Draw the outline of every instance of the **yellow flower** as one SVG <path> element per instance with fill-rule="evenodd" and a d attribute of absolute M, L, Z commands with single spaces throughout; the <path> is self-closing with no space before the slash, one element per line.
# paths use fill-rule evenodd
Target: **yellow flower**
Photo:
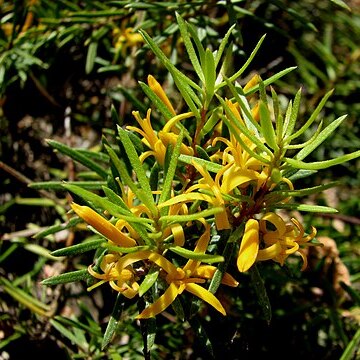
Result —
<path fill-rule="evenodd" d="M 249 219 L 245 224 L 244 235 L 242 239 L 237 260 L 237 266 L 240 272 L 244 272 L 248 270 L 254 263 L 256 259 L 258 253 L 259 247 L 259 224 L 257 220 L 253 219 Z"/>
<path fill-rule="evenodd" d="M 72 203 L 71 206 L 75 213 L 96 230 L 110 240 L 115 244 L 122 247 L 128 247 L 137 246 L 136 241 L 128 236 L 123 234 L 120 230 L 109 221 L 100 215 L 89 207 L 85 206 L 81 206 L 75 203 Z"/>
<path fill-rule="evenodd" d="M 161 86 L 158 82 L 152 75 L 148 75 L 148 84 L 151 89 L 162 101 L 174 116 L 176 115 L 176 113 L 169 99 Z"/>
<path fill-rule="evenodd" d="M 132 113 L 141 128 L 142 129 L 132 126 L 127 126 L 127 129 L 134 131 L 140 134 L 143 138 L 142 140 L 146 146 L 152 149 L 141 154 L 140 159 L 142 162 L 149 156 L 153 155 L 159 164 L 163 166 L 165 159 L 166 147 L 170 144 L 174 146 L 176 144 L 178 136 L 171 131 L 173 126 L 175 126 L 177 122 L 193 116 L 192 112 L 176 115 L 167 122 L 162 130 L 157 134 L 152 127 L 150 117 L 151 113 L 151 109 L 149 109 L 146 114 L 146 118 L 142 119 L 138 111 L 134 111 Z M 191 147 L 181 144 L 180 153 L 188 155 L 193 155 L 193 151 Z"/>
<path fill-rule="evenodd" d="M 307 265 L 307 258 L 300 246 L 311 246 L 310 242 L 316 235 L 316 229 L 312 226 L 310 235 L 305 235 L 303 226 L 295 218 L 291 219 L 292 223 L 288 224 L 278 215 L 272 212 L 268 212 L 263 216 L 259 222 L 253 219 L 247 221 L 237 260 L 238 267 L 241 272 L 246 271 L 257 261 L 262 261 L 271 259 L 283 265 L 288 256 L 297 252 L 303 258 L 303 264 L 301 270 L 305 269 Z M 260 245 L 264 247 L 259 249 Z"/>
<path fill-rule="evenodd" d="M 223 315 L 226 315 L 225 310 L 218 299 L 210 292 L 198 284 L 205 283 L 206 279 L 211 279 L 215 273 L 216 267 L 208 265 L 201 265 L 201 261 L 189 260 L 183 268 L 178 268 L 170 262 L 164 257 L 158 254 L 151 254 L 149 259 L 155 263 L 167 272 L 166 280 L 169 286 L 161 296 L 152 304 L 142 311 L 137 318 L 142 319 L 153 317 L 165 310 L 176 298 L 180 294 L 185 290 L 198 297 L 212 306 Z M 208 245 L 210 237 L 210 227 L 208 224 L 205 231 L 198 241 L 194 252 L 204 253 Z M 231 286 L 235 287 L 239 284 L 230 274 L 226 273 L 222 279 L 222 283 Z"/>
<path fill-rule="evenodd" d="M 113 31 L 113 35 L 116 40 L 114 47 L 119 50 L 120 50 L 123 56 L 125 56 L 128 48 L 132 48 L 144 42 L 143 38 L 142 37 L 139 33 L 135 33 L 131 27 L 129 27 L 121 31 L 119 28 L 118 28 Z"/>
<path fill-rule="evenodd" d="M 224 198 L 224 195 L 230 195 L 235 188 L 247 186 L 249 182 L 254 181 L 256 182 L 261 176 L 257 171 L 240 168 L 232 163 L 225 165 L 216 175 L 214 180 L 207 170 L 201 165 L 195 161 L 191 163 L 202 176 L 198 183 L 193 185 L 186 190 L 185 193 L 178 195 L 161 204 L 161 206 L 171 205 L 180 202 L 190 202 L 198 200 L 206 201 L 216 207 L 221 207 L 225 210 L 222 212 L 215 214 L 215 225 L 218 230 L 229 229 L 231 228 L 229 217 L 227 211 L 227 203 Z M 203 192 L 194 192 L 198 189 Z"/>
<path fill-rule="evenodd" d="M 118 263 L 121 255 L 117 253 L 113 254 L 108 254 L 104 256 L 102 261 L 100 267 L 104 274 L 99 274 L 93 270 L 91 264 L 88 268 L 88 272 L 94 277 L 101 280 L 87 289 L 90 291 L 96 287 L 106 282 L 109 282 L 110 286 L 116 291 L 120 292 L 126 297 L 130 299 L 134 297 L 138 294 L 139 289 L 139 285 L 136 280 L 137 280 L 136 274 L 131 265 L 124 269 L 119 269 Z"/>

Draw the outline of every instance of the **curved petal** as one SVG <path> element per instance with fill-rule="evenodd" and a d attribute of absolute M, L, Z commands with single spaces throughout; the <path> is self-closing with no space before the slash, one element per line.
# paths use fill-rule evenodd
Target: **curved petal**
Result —
<path fill-rule="evenodd" d="M 207 265 L 202 265 L 198 267 L 197 267 L 195 271 L 193 272 L 192 276 L 208 279 L 212 279 L 217 268 L 215 266 Z M 239 283 L 228 273 L 224 273 L 221 283 L 225 285 L 233 287 L 237 287 Z"/>
<path fill-rule="evenodd" d="M 240 272 L 245 272 L 253 265 L 257 258 L 259 249 L 259 224 L 257 220 L 253 219 L 249 219 L 246 223 L 243 237 L 241 243 L 238 255 L 237 262 L 237 266 Z"/>
<path fill-rule="evenodd" d="M 129 247 L 136 246 L 136 241 L 132 239 L 124 234 L 115 226 L 109 221 L 100 215 L 88 206 L 81 206 L 75 203 L 72 203 L 71 206 L 75 213 L 83 219 L 87 223 L 93 227 L 99 232 L 107 238 L 116 244 L 123 247 Z"/>
<path fill-rule="evenodd" d="M 282 248 L 279 242 L 276 243 L 264 249 L 259 250 L 258 253 L 256 260 L 259 261 L 261 261 L 273 259 L 275 258 L 281 253 L 282 249 Z"/>
<path fill-rule="evenodd" d="M 266 227 L 266 221 L 267 221 L 274 225 L 274 226 L 279 234 L 279 237 L 283 236 L 286 232 L 286 224 L 282 218 L 278 215 L 272 212 L 268 212 L 263 216 L 262 217 L 260 221 L 260 228 L 263 233 L 270 233 L 273 231 L 269 231 Z"/>
<path fill-rule="evenodd" d="M 159 83 L 152 75 L 148 75 L 147 81 L 150 88 L 162 101 L 172 114 L 175 115 L 176 113 L 169 99 L 164 91 L 162 87 Z"/>
<path fill-rule="evenodd" d="M 159 297 L 155 302 L 143 310 L 136 318 L 139 319 L 145 319 L 149 318 L 154 317 L 166 309 L 175 299 L 179 293 L 178 287 L 175 284 L 171 283 L 164 293 L 164 294 Z"/>
<path fill-rule="evenodd" d="M 204 288 L 196 284 L 192 283 L 187 283 L 185 287 L 185 290 L 189 292 L 198 297 L 212 306 L 218 311 L 225 316 L 226 315 L 226 311 L 225 310 L 218 299 L 216 298 L 214 294 L 213 294 Z"/>
<path fill-rule="evenodd" d="M 234 165 L 229 168 L 224 174 L 223 179 L 221 186 L 221 193 L 229 194 L 232 190 L 238 186 L 242 185 L 252 180 L 258 180 L 259 176 L 259 173 L 253 170 L 244 169 Z"/>
<path fill-rule="evenodd" d="M 180 224 L 175 224 L 171 225 L 171 231 L 174 237 L 174 244 L 178 246 L 183 246 L 185 242 L 185 237 L 184 233 L 183 228 Z"/>

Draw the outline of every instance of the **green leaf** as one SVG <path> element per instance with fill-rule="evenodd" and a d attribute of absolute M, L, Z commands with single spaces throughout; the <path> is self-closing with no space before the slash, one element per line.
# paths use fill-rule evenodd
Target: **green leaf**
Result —
<path fill-rule="evenodd" d="M 193 214 L 181 215 L 166 215 L 159 218 L 159 220 L 164 226 L 164 224 L 168 225 L 173 223 L 182 222 L 186 222 L 196 220 L 204 217 L 205 218 L 209 216 L 211 216 L 224 211 L 225 210 L 221 207 L 213 207 Z"/>
<path fill-rule="evenodd" d="M 346 1 L 340 0 L 329 0 L 332 2 L 340 7 L 341 7 L 349 11 L 352 11 L 350 6 L 349 6 L 344 2 Z"/>
<path fill-rule="evenodd" d="M 294 139 L 303 134 L 316 119 L 325 105 L 329 97 L 330 97 L 334 90 L 330 90 L 322 99 L 310 117 L 306 122 L 299 130 L 292 134 L 289 134 L 289 138 L 288 136 L 287 141 L 289 143 Z M 292 119 L 292 123 L 296 120 Z M 289 130 L 293 131 L 292 130 L 291 127 Z M 290 131 L 286 131 L 287 134 Z"/>
<path fill-rule="evenodd" d="M 102 243 L 102 247 L 114 252 L 117 252 L 122 254 L 129 253 L 133 253 L 137 252 L 151 249 L 152 250 L 156 249 L 155 248 L 147 245 L 142 246 L 125 247 L 121 247 L 113 245 L 107 242 Z"/>
<path fill-rule="evenodd" d="M 73 217 L 69 221 L 62 224 L 58 224 L 51 226 L 46 229 L 42 231 L 41 231 L 35 235 L 34 236 L 35 239 L 39 239 L 52 234 L 65 230 L 74 226 L 82 222 L 83 220 L 77 217 Z"/>
<path fill-rule="evenodd" d="M 110 318 L 105 331 L 101 346 L 102 351 L 103 350 L 110 344 L 117 329 L 123 309 L 124 305 L 123 299 L 123 295 L 120 293 L 118 293 L 116 299 Z"/>
<path fill-rule="evenodd" d="M 121 178 L 122 182 L 129 187 L 139 200 L 143 202 L 144 204 L 148 202 L 148 195 L 144 195 L 144 192 L 135 185 L 132 179 L 129 175 L 127 171 L 126 167 L 123 161 L 119 159 L 114 150 L 110 147 L 106 145 L 104 145 L 110 156 L 111 160 L 119 173 Z"/>
<path fill-rule="evenodd" d="M 171 251 L 187 259 L 190 259 L 203 262 L 210 264 L 215 263 L 222 262 L 224 261 L 224 257 L 220 255 L 214 255 L 201 253 L 189 250 L 179 246 L 173 246 L 168 248 Z"/>
<path fill-rule="evenodd" d="M 254 288 L 256 295 L 257 300 L 262 310 L 264 318 L 267 322 L 269 324 L 272 316 L 271 305 L 265 286 L 264 282 L 256 265 L 253 265 L 249 270 L 249 271 L 251 279 L 250 285 Z"/>
<path fill-rule="evenodd" d="M 49 250 L 37 244 L 33 243 L 29 243 L 24 245 L 24 248 L 29 251 L 37 255 L 44 257 L 44 258 L 56 261 L 61 260 L 51 255 Z"/>
<path fill-rule="evenodd" d="M 63 190 L 63 182 L 61 181 L 46 181 L 44 182 L 37 182 L 29 184 L 28 186 L 33 189 L 37 190 L 41 190 L 41 189 L 57 191 L 59 190 Z M 69 181 L 68 184 L 73 184 L 89 190 L 100 190 L 102 186 L 106 185 L 106 181 Z"/>
<path fill-rule="evenodd" d="M 342 156 L 336 157 L 338 158 L 328 160 L 309 163 L 289 158 L 284 158 L 285 162 L 295 168 L 310 170 L 317 170 L 329 168 L 329 167 L 341 164 L 359 157 L 360 155 L 360 150 Z"/>
<path fill-rule="evenodd" d="M 91 42 L 89 45 L 86 59 L 85 70 L 86 74 L 88 74 L 92 72 L 94 66 L 95 60 L 97 54 L 98 42 Z"/>
<path fill-rule="evenodd" d="M 351 360 L 355 359 L 356 353 L 358 353 L 360 340 L 360 328 L 359 328 L 351 340 L 347 345 L 344 351 L 339 360 Z"/>
<path fill-rule="evenodd" d="M 298 152 L 295 157 L 296 160 L 302 160 L 318 147 L 318 146 L 330 136 L 338 126 L 342 124 L 347 115 L 344 115 L 330 123 L 326 128 L 322 130 L 314 140 L 306 145 L 303 149 Z"/>
<path fill-rule="evenodd" d="M 270 85 L 281 78 L 297 68 L 295 65 L 294 67 L 290 67 L 283 70 L 268 78 L 263 81 L 264 86 L 268 86 Z M 256 85 L 245 92 L 244 95 L 247 96 L 252 94 L 258 91 L 259 89 L 259 85 Z"/>
<path fill-rule="evenodd" d="M 171 74 L 183 98 L 196 118 L 200 120 L 200 114 L 198 110 L 197 106 L 202 106 L 201 101 L 191 88 L 192 87 L 201 93 L 201 88 L 178 70 L 165 55 L 158 46 L 152 38 L 143 30 L 139 30 L 145 41 L 149 46 L 150 48 L 168 70 Z"/>
<path fill-rule="evenodd" d="M 202 82 L 205 83 L 205 78 L 203 70 L 198 59 L 194 48 L 190 38 L 186 23 L 178 13 L 176 13 L 176 17 L 179 27 L 188 55 L 193 66 L 195 71 Z"/>
<path fill-rule="evenodd" d="M 93 240 L 70 246 L 60 249 L 54 251 L 50 254 L 57 257 L 62 256 L 72 256 L 84 253 L 98 248 L 100 245 L 106 241 L 103 239 L 96 239 L 98 240 Z"/>
<path fill-rule="evenodd" d="M 228 106 L 223 99 L 219 98 L 220 101 L 225 109 L 227 113 L 228 117 L 222 115 L 222 118 L 226 124 L 230 131 L 235 137 L 236 139 L 247 152 L 252 156 L 262 162 L 266 164 L 270 164 L 270 160 L 269 160 L 262 156 L 257 153 L 251 149 L 249 147 L 240 136 L 239 133 L 243 133 L 249 139 L 258 147 L 259 151 L 262 151 L 266 153 L 272 158 L 273 156 L 272 152 L 246 127 L 240 123 L 236 117 Z"/>
<path fill-rule="evenodd" d="M 174 149 L 171 155 L 170 161 L 164 182 L 163 188 L 160 196 L 159 203 L 160 204 L 166 201 L 170 198 L 172 187 L 173 182 L 177 166 L 178 159 L 180 154 L 180 149 L 182 144 L 183 136 L 183 131 L 181 131 L 177 139 L 177 141 Z M 165 215 L 167 211 L 166 207 L 162 209 L 161 208 L 160 213 L 161 215 Z"/>
<path fill-rule="evenodd" d="M 142 199 L 144 203 L 152 213 L 155 217 L 158 211 L 155 204 L 153 196 L 151 190 L 148 178 L 134 146 L 125 130 L 118 126 L 118 132 L 122 143 L 125 149 L 126 153 L 135 173 L 136 173 L 138 181 L 142 191 Z"/>
<path fill-rule="evenodd" d="M 258 51 L 261 45 L 264 40 L 266 35 L 263 35 L 260 39 L 252 52 L 245 63 L 244 64 L 236 73 L 229 77 L 229 81 L 232 82 L 233 82 L 240 77 L 250 64 Z M 226 85 L 226 83 L 225 81 L 216 86 L 216 89 L 218 89 Z"/>
<path fill-rule="evenodd" d="M 261 130 L 260 126 L 257 121 L 255 121 L 252 115 L 251 111 L 250 106 L 245 96 L 239 94 L 238 89 L 242 94 L 243 92 L 242 87 L 236 88 L 226 77 L 225 80 L 235 99 L 242 111 L 242 116 L 244 117 L 244 121 L 247 128 L 250 132 L 253 132 L 255 137 L 260 138 L 259 133 Z M 222 105 L 226 104 L 227 103 L 222 100 L 224 99 L 219 98 L 220 101 Z M 229 110 L 228 106 L 224 108 L 228 110 L 229 112 Z M 237 124 L 238 122 L 236 118 Z"/>
<path fill-rule="evenodd" d="M 263 135 L 265 139 L 267 144 L 274 150 L 278 150 L 279 148 L 278 143 L 277 145 L 277 140 L 271 119 L 269 110 L 266 104 L 262 101 L 261 101 L 259 106 L 260 118 L 260 122 L 262 130 L 262 135 Z"/>
<path fill-rule="evenodd" d="M 295 169 L 291 169 L 295 171 L 293 172 L 294 171 L 289 172 L 289 175 L 287 172 L 282 175 L 285 177 L 286 177 L 293 182 L 299 179 L 305 178 L 317 173 L 317 170 L 307 170 L 299 169 L 301 170 Z"/>
<path fill-rule="evenodd" d="M 191 24 L 187 23 L 187 28 L 195 44 L 199 55 L 200 63 L 201 64 L 203 64 L 205 55 L 205 50 L 197 33 L 197 30 L 195 26 Z"/>
<path fill-rule="evenodd" d="M 220 285 L 223 277 L 226 272 L 231 260 L 237 243 L 239 242 L 243 235 L 245 223 L 244 222 L 232 232 L 228 230 L 223 231 L 220 236 L 221 236 L 220 241 L 225 242 L 226 240 L 226 244 L 222 254 L 225 260 L 224 262 L 220 263 L 217 267 L 217 269 L 214 274 L 208 289 L 213 294 L 216 292 Z"/>
<path fill-rule="evenodd" d="M 5 278 L 1 276 L 0 283 L 4 291 L 6 292 L 17 301 L 35 313 L 42 316 L 50 316 L 51 310 L 50 312 L 50 307 L 23 290 L 15 286 L 9 281 Z"/>
<path fill-rule="evenodd" d="M 139 295 L 140 297 L 144 295 L 154 284 L 158 278 L 159 273 L 160 273 L 159 269 L 155 267 L 151 267 L 148 273 L 140 285 L 139 290 Z"/>
<path fill-rule="evenodd" d="M 316 186 L 309 188 L 302 189 L 298 190 L 279 190 L 271 191 L 270 196 L 275 195 L 281 195 L 286 197 L 289 196 L 297 197 L 302 196 L 306 196 L 319 193 L 325 190 L 339 185 L 340 183 L 339 181 L 335 181 L 333 182 L 329 182 L 329 183 Z"/>
<path fill-rule="evenodd" d="M 75 344 L 81 349 L 83 349 L 83 351 L 86 351 L 88 347 L 88 344 L 83 342 L 81 338 L 80 340 L 74 333 L 69 330 L 63 325 L 58 321 L 54 319 L 50 319 L 49 321 L 51 325 L 74 344 Z"/>
<path fill-rule="evenodd" d="M 278 209 L 285 209 L 301 211 L 309 212 L 324 213 L 335 213 L 339 212 L 335 209 L 330 207 L 317 205 L 298 204 L 292 203 L 294 204 L 289 203 L 285 204 L 276 204 L 275 208 Z"/>
<path fill-rule="evenodd" d="M 225 35 L 221 42 L 218 50 L 215 57 L 215 68 L 217 67 L 220 61 L 224 50 L 228 42 L 228 40 L 233 30 L 236 26 L 236 24 L 233 24 L 229 29 Z"/>
<path fill-rule="evenodd" d="M 87 269 L 81 269 L 83 270 L 78 270 L 66 273 L 51 277 L 42 281 L 41 284 L 47 286 L 52 286 L 62 284 L 79 281 L 83 280 L 87 280 L 92 278 Z"/>
<path fill-rule="evenodd" d="M 104 210 L 106 210 L 112 215 L 119 218 L 125 219 L 126 221 L 140 223 L 152 223 L 152 219 L 140 218 L 138 217 L 131 212 L 127 210 L 122 207 L 115 204 L 107 199 L 102 197 L 87 190 L 81 188 L 75 185 L 64 184 L 63 187 L 84 199 L 92 203 L 96 206 Z"/>
<path fill-rule="evenodd" d="M 210 49 L 208 48 L 207 48 L 205 53 L 204 66 L 204 73 L 205 79 L 204 83 L 205 91 L 205 107 L 208 108 L 212 98 L 213 98 L 214 94 L 215 85 L 216 77 L 216 72 L 215 67 L 214 56 Z"/>
<path fill-rule="evenodd" d="M 287 138 L 291 136 L 295 126 L 300 106 L 301 98 L 301 93 L 302 89 L 300 88 L 297 92 L 294 99 L 294 102 L 289 102 L 288 108 L 286 113 L 285 120 L 283 128 L 283 137 Z"/>
<path fill-rule="evenodd" d="M 199 164 L 204 167 L 207 171 L 216 173 L 222 169 L 222 165 L 209 161 L 199 158 L 188 155 L 181 154 L 179 157 L 179 161 L 183 162 L 184 163 L 192 165 L 192 163 L 193 161 Z"/>
<path fill-rule="evenodd" d="M 54 140 L 47 140 L 47 143 L 54 148 L 62 153 L 66 155 L 90 169 L 97 173 L 98 175 L 104 179 L 106 179 L 108 175 L 107 171 L 98 165 L 96 163 L 80 152 Z"/>

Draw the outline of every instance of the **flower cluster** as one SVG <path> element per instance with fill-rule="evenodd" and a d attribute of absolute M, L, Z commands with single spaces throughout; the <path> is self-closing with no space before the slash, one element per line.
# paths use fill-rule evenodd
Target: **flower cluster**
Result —
<path fill-rule="evenodd" d="M 150 318 L 162 312 L 185 290 L 206 302 L 225 315 L 225 310 L 215 295 L 206 288 L 207 281 L 213 278 L 217 268 L 207 263 L 223 260 L 208 253 L 212 230 L 218 234 L 223 230 L 231 230 L 245 222 L 244 235 L 238 239 L 237 267 L 240 272 L 246 272 L 256 261 L 273 260 L 283 265 L 288 256 L 297 252 L 302 256 L 306 268 L 306 258 L 300 246 L 309 245 L 316 233 L 314 227 L 309 235 L 305 235 L 302 225 L 294 218 L 289 225 L 275 212 L 263 212 L 273 204 L 267 200 L 267 196 L 282 183 L 293 191 L 293 185 L 289 179 L 282 177 L 275 183 L 272 175 L 274 154 L 263 154 L 265 162 L 251 156 L 251 152 L 256 152 L 258 146 L 242 133 L 230 133 L 228 137 L 218 136 L 226 122 L 219 117 L 216 129 L 204 143 L 213 150 L 206 161 L 195 155 L 200 147 L 186 142 L 180 122 L 185 120 L 196 121 L 192 112 L 177 115 L 168 97 L 154 77 L 148 76 L 148 86 L 161 100 L 172 115 L 160 131 L 153 130 L 150 108 L 143 120 L 138 112 L 132 113 L 140 127 L 128 126 L 127 130 L 139 134 L 146 148 L 139 156 L 138 168 L 150 159 L 161 168 L 167 164 L 167 171 L 175 171 L 169 188 L 152 190 L 147 200 L 141 198 L 139 189 L 122 184 L 119 200 L 130 213 L 126 216 L 117 216 L 107 219 L 90 208 L 73 203 L 72 208 L 85 222 L 108 240 L 109 252 L 101 259 L 98 271 L 94 270 L 91 264 L 88 269 L 89 273 L 98 280 L 90 289 L 107 282 L 115 290 L 130 298 L 143 294 L 142 283 L 149 287 L 146 277 L 150 275 L 153 283 L 158 279 L 163 284 L 164 292 L 139 314 L 138 318 Z M 238 104 L 226 99 L 226 107 L 231 115 L 226 115 L 229 122 L 232 116 L 245 127 Z M 222 276 L 221 283 L 234 287 L 239 286 L 234 277 L 226 272 Z M 131 161 L 131 143 L 125 130 L 120 130 L 128 152 Z M 176 158 L 181 157 L 192 159 L 186 166 L 179 164 Z M 286 203 L 290 199 L 279 196 L 271 202 Z M 207 168 L 210 163 L 218 170 L 214 177 Z M 250 114 L 256 119 L 259 106 L 257 102 Z M 173 159 L 169 161 L 166 156 L 169 148 L 173 149 Z M 175 253 L 189 260 L 181 262 Z M 170 196 L 163 196 L 166 190 Z M 137 226 L 132 222 L 138 220 Z"/>
<path fill-rule="evenodd" d="M 301 90 L 283 111 L 275 91 L 267 92 L 267 86 L 293 69 L 286 69 L 264 81 L 256 74 L 243 88 L 236 82 L 256 54 L 264 38 L 260 40 L 253 52 L 239 71 L 228 77 L 225 71 L 228 67 L 229 55 L 220 63 L 232 29 L 227 32 L 217 51 L 205 50 L 195 31 L 190 31 L 185 21 L 179 15 L 177 19 L 184 44 L 199 80 L 198 85 L 175 67 L 146 32 L 140 31 L 142 38 L 173 76 L 184 106 L 175 106 L 154 76 L 149 75 L 147 83 L 139 83 L 153 105 L 143 116 L 137 111 L 132 112 L 137 126 L 118 127 L 116 137 L 105 139 L 103 157 L 111 165 L 105 170 L 89 159 L 74 153 L 74 158 L 79 159 L 105 180 L 101 196 L 75 184 L 65 184 L 64 187 L 75 195 L 78 203 L 72 203 L 71 208 L 101 239 L 93 242 L 75 245 L 77 252 L 101 247 L 93 263 L 87 270 L 94 280 L 89 286 L 90 290 L 107 282 L 114 291 L 129 299 L 141 297 L 146 293 L 146 304 L 137 317 L 143 319 L 154 317 L 172 305 L 177 313 L 183 302 L 198 298 L 225 316 L 226 312 L 215 292 L 221 284 L 237 288 L 239 273 L 252 271 L 257 262 L 271 260 L 283 266 L 290 255 L 298 254 L 302 261 L 301 271 L 308 266 L 304 248 L 320 244 L 315 240 L 316 230 L 312 225 L 307 233 L 302 224 L 293 217 L 293 210 L 319 212 L 335 212 L 333 208 L 295 203 L 294 198 L 319 192 L 331 186 L 327 184 L 305 189 L 296 189 L 294 181 L 316 171 L 360 156 L 357 152 L 321 162 L 307 163 L 302 161 L 327 138 L 341 123 L 345 117 L 338 118 L 323 130 L 321 122 L 314 135 L 303 143 L 294 143 L 314 122 L 331 93 L 326 94 L 310 118 L 301 126 L 296 125 L 300 104 Z M 138 36 L 127 40 L 139 42 Z M 64 149 L 66 154 L 73 154 L 72 150 Z M 59 150 L 65 148 L 53 142 Z M 286 156 L 290 149 L 293 157 Z"/>

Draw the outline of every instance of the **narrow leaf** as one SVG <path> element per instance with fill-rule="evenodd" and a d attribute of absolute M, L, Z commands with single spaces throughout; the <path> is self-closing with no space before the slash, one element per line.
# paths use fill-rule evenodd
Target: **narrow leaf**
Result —
<path fill-rule="evenodd" d="M 139 184 L 142 190 L 142 199 L 144 203 L 155 216 L 157 211 L 148 178 L 134 146 L 129 137 L 126 131 L 119 127 L 118 128 L 118 132 L 122 143 L 125 149 L 126 153 L 135 173 L 136 173 Z"/>
<path fill-rule="evenodd" d="M 225 35 L 221 42 L 218 50 L 215 57 L 215 68 L 217 67 L 220 61 L 224 50 L 228 42 L 228 40 L 232 32 L 236 25 L 237 24 L 233 24 L 229 29 Z"/>
<path fill-rule="evenodd" d="M 309 212 L 324 213 L 335 213 L 339 212 L 335 209 L 330 207 L 317 205 L 298 204 L 292 203 L 294 204 L 277 204 L 276 207 L 278 209 L 287 209 L 301 211 Z"/>
<path fill-rule="evenodd" d="M 216 75 L 214 56 L 210 49 L 208 48 L 207 48 L 205 53 L 204 72 L 204 79 L 206 102 L 206 108 L 208 107 L 213 96 L 215 87 Z"/>
<path fill-rule="evenodd" d="M 78 151 L 71 148 L 61 143 L 54 140 L 47 140 L 47 143 L 54 148 L 62 153 L 66 155 L 90 169 L 97 173 L 98 175 L 104 179 L 106 179 L 108 175 L 107 171 L 98 165 L 93 161 L 83 154 Z"/>
<path fill-rule="evenodd" d="M 265 139 L 267 144 L 274 150 L 278 150 L 279 148 L 273 125 L 271 119 L 269 110 L 265 103 L 261 101 L 260 104 L 259 110 L 260 114 L 260 122 L 262 130 L 262 135 L 263 135 Z"/>
<path fill-rule="evenodd" d="M 66 273 L 51 277 L 42 281 L 41 284 L 47 286 L 52 286 L 67 283 L 84 280 L 88 280 L 88 279 L 92 278 L 87 269 L 82 269 L 84 270 L 78 270 Z"/>
<path fill-rule="evenodd" d="M 222 169 L 222 165 L 209 161 L 199 158 L 188 155 L 181 154 L 179 157 L 179 161 L 183 162 L 184 163 L 192 165 L 193 161 L 194 161 L 204 167 L 207 171 L 216 173 Z"/>
<path fill-rule="evenodd" d="M 296 154 L 295 159 L 298 160 L 302 160 L 308 155 L 312 152 L 324 141 L 331 135 L 338 126 L 342 124 L 347 115 L 344 115 L 330 123 L 326 128 L 322 130 L 314 140 L 308 144 L 301 150 Z"/>
<path fill-rule="evenodd" d="M 310 117 L 306 122 L 299 130 L 292 134 L 291 135 L 289 134 L 288 142 L 290 142 L 305 132 L 311 125 L 316 119 L 325 105 L 328 99 L 331 95 L 333 92 L 333 90 L 330 90 L 322 99 Z"/>
<path fill-rule="evenodd" d="M 234 81 L 241 76 L 244 71 L 245 71 L 252 61 L 259 49 L 261 45 L 264 40 L 266 35 L 263 35 L 258 42 L 254 49 L 251 53 L 247 60 L 241 68 L 234 74 L 228 79 L 232 82 Z M 226 82 L 222 82 L 216 87 L 219 88 L 220 88 L 226 85 Z"/>
<path fill-rule="evenodd" d="M 225 210 L 221 207 L 213 207 L 193 214 L 183 215 L 166 215 L 159 218 L 159 221 L 164 224 L 165 223 L 168 225 L 172 223 L 182 222 L 186 222 L 196 220 L 204 217 L 205 218 L 209 216 L 211 216 L 224 211 Z"/>
<path fill-rule="evenodd" d="M 121 293 L 118 293 L 116 299 L 110 318 L 110 319 L 107 325 L 101 345 L 101 349 L 103 350 L 109 345 L 113 338 L 119 323 L 122 311 L 124 306 L 123 297 Z"/>
<path fill-rule="evenodd" d="M 263 313 L 264 319 L 268 322 L 266 323 L 270 323 L 272 315 L 271 306 L 269 298 L 267 294 L 267 293 L 264 282 L 256 265 L 253 265 L 249 270 L 250 275 L 251 279 L 251 284 L 255 291 L 258 302 L 261 307 Z"/>
<path fill-rule="evenodd" d="M 62 256 L 72 256 L 80 254 L 96 249 L 101 246 L 101 244 L 105 242 L 105 240 L 103 239 L 96 239 L 98 240 L 93 240 L 70 246 L 60 249 L 54 251 L 50 254 L 57 257 Z"/>
<path fill-rule="evenodd" d="M 207 263 L 211 264 L 214 263 L 222 262 L 224 261 L 224 257 L 220 255 L 214 255 L 201 253 L 189 250 L 179 246 L 173 246 L 168 248 L 171 251 L 187 259 L 190 259 Z"/>
<path fill-rule="evenodd" d="M 158 278 L 158 276 L 160 272 L 157 268 L 154 267 L 153 266 L 145 277 L 141 284 L 139 288 L 139 295 L 140 297 L 144 295 L 154 284 Z"/>
<path fill-rule="evenodd" d="M 197 57 L 196 53 L 190 38 L 186 23 L 178 13 L 176 13 L 176 17 L 182 37 L 189 57 L 195 71 L 202 82 L 205 83 L 205 77 L 199 61 Z"/>
<path fill-rule="evenodd" d="M 46 181 L 44 182 L 37 182 L 29 184 L 28 186 L 33 189 L 39 190 L 43 189 L 48 190 L 58 191 L 59 190 L 63 190 L 63 182 L 61 181 Z M 68 184 L 73 184 L 89 190 L 100 190 L 102 186 L 106 185 L 106 181 L 69 181 Z"/>
<path fill-rule="evenodd" d="M 174 178 L 177 166 L 178 159 L 180 154 L 180 149 L 182 144 L 183 136 L 183 131 L 181 131 L 177 139 L 177 141 L 171 157 L 169 165 L 164 182 L 163 188 L 160 196 L 159 203 L 160 204 L 164 202 L 170 198 L 173 180 Z M 162 215 L 166 213 L 166 208 L 163 209 L 165 210 L 161 209 L 160 214 Z"/>
<path fill-rule="evenodd" d="M 49 235 L 54 234 L 63 230 L 65 230 L 74 226 L 82 222 L 82 219 L 77 218 L 79 217 L 73 217 L 75 218 L 71 218 L 69 221 L 62 224 L 58 224 L 51 226 L 48 228 L 42 231 L 41 231 L 35 235 L 34 236 L 35 239 L 39 239 Z"/>
<path fill-rule="evenodd" d="M 355 334 L 346 347 L 344 351 L 339 360 L 353 360 L 356 358 L 353 356 L 356 356 L 360 354 L 355 354 L 359 352 L 360 336 L 360 327 L 356 332 Z"/>
<path fill-rule="evenodd" d="M 360 155 L 360 150 L 341 156 L 338 157 L 334 159 L 328 160 L 309 163 L 293 159 L 287 158 L 284 159 L 287 163 L 293 167 L 301 169 L 312 170 L 317 170 L 329 168 L 329 167 L 341 164 L 359 157 Z"/>

